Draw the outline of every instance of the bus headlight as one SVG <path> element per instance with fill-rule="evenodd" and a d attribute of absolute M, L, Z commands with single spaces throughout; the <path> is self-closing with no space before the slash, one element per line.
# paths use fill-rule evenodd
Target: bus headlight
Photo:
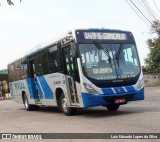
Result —
<path fill-rule="evenodd" d="M 98 93 L 93 87 L 86 83 L 83 83 L 84 86 L 89 93 L 94 94 L 98 94 Z"/>
<path fill-rule="evenodd" d="M 144 86 L 144 80 L 143 79 L 139 81 L 137 85 L 137 89 L 139 90 L 140 89 Z"/>

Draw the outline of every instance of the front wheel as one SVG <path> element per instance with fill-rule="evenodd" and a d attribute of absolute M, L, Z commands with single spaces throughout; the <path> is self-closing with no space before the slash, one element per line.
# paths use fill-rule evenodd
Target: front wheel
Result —
<path fill-rule="evenodd" d="M 68 107 L 67 99 L 65 97 L 63 93 L 61 96 L 60 103 L 62 111 L 66 116 L 70 116 L 75 114 L 77 110 L 78 109 L 74 108 Z"/>
<path fill-rule="evenodd" d="M 110 111 L 115 111 L 119 109 L 120 105 L 115 104 L 113 105 L 106 106 L 106 108 Z"/>

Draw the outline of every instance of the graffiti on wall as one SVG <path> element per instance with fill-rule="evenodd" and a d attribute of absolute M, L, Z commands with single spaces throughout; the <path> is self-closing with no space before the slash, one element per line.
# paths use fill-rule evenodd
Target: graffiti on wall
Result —
<path fill-rule="evenodd" d="M 145 86 L 159 86 L 160 84 L 160 74 L 144 74 L 144 80 Z"/>

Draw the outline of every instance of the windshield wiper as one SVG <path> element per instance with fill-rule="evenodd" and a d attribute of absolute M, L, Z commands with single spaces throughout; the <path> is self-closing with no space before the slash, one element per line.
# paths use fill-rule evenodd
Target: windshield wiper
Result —
<path fill-rule="evenodd" d="M 104 53 L 108 56 L 108 60 L 111 67 L 112 68 L 111 58 L 109 54 L 109 52 L 107 48 L 105 50 L 103 46 L 100 45 L 102 44 L 97 43 L 99 42 L 93 41 L 94 45 L 96 46 L 98 50 L 103 50 Z"/>
<path fill-rule="evenodd" d="M 122 44 L 120 44 L 119 48 L 116 54 L 116 60 L 119 68 L 119 61 L 122 49 L 123 49 L 122 46 Z"/>

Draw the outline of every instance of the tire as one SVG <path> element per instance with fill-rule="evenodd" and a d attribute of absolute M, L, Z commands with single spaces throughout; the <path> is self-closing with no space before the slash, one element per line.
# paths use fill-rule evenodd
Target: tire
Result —
<path fill-rule="evenodd" d="M 65 98 L 64 94 L 62 94 L 60 100 L 60 107 L 64 115 L 69 116 L 74 115 L 76 113 L 77 109 L 75 108 L 68 107 L 67 103 L 67 99 Z"/>
<path fill-rule="evenodd" d="M 38 106 L 34 105 L 30 105 L 29 103 L 26 95 L 25 94 L 23 98 L 24 102 L 23 100 L 25 108 L 27 111 L 38 110 L 40 108 Z"/>
<path fill-rule="evenodd" d="M 109 111 L 117 111 L 119 109 L 120 105 L 115 104 L 113 105 L 106 106 L 106 107 L 108 110 Z"/>

